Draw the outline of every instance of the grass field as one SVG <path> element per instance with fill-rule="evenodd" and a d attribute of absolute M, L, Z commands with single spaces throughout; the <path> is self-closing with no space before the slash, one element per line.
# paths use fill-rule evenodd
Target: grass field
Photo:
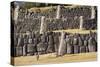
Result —
<path fill-rule="evenodd" d="M 40 55 L 39 59 L 37 62 L 36 56 L 24 56 L 12 58 L 14 59 L 14 63 L 16 63 L 13 65 L 19 65 L 17 66 L 22 65 L 35 64 L 45 64 L 58 63 L 63 63 L 67 62 L 65 63 L 73 62 L 77 62 L 90 61 L 96 61 L 97 59 L 97 53 L 95 52 L 90 52 L 92 53 L 87 53 L 73 54 L 67 54 L 63 56 L 59 57 L 56 57 L 55 53 L 50 54 Z"/>

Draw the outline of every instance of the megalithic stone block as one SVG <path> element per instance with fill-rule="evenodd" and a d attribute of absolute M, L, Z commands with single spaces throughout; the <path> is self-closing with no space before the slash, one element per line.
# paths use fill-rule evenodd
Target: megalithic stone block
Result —
<path fill-rule="evenodd" d="M 42 33 L 46 32 L 46 25 L 45 20 L 45 16 L 42 16 L 41 19 L 41 23 L 40 30 L 40 34 L 44 34 Z"/>
<path fill-rule="evenodd" d="M 83 29 L 83 16 L 81 16 L 79 17 L 80 21 L 80 29 Z"/>
<path fill-rule="evenodd" d="M 66 53 L 67 49 L 66 51 L 66 44 L 64 38 L 65 33 L 63 32 L 62 31 L 61 36 L 60 43 L 58 51 L 58 55 L 60 55 L 60 56 Z"/>
<path fill-rule="evenodd" d="M 57 8 L 56 18 L 59 19 L 60 17 L 60 5 L 58 5 Z"/>
<path fill-rule="evenodd" d="M 95 11 L 94 6 L 91 6 L 91 19 L 94 19 L 95 17 Z"/>

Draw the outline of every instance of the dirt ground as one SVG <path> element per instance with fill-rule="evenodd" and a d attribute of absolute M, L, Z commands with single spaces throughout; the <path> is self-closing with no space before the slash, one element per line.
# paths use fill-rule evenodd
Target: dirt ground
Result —
<path fill-rule="evenodd" d="M 96 61 L 97 59 L 97 53 L 95 52 L 90 52 L 92 53 L 87 53 L 73 54 L 67 54 L 63 56 L 59 57 L 56 57 L 55 53 L 48 54 L 42 55 L 40 55 L 39 59 L 37 62 L 36 56 L 24 56 L 12 58 L 13 60 L 14 58 L 14 65 L 18 65 L 17 66 L 21 65 L 25 65 L 36 64 L 34 65 L 39 64 L 48 64 L 61 63 L 65 63 L 74 62 L 78 62 L 91 61 Z"/>

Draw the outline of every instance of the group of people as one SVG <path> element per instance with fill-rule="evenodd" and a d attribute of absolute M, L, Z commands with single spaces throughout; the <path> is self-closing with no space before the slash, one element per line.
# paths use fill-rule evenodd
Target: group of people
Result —
<path fill-rule="evenodd" d="M 17 30 L 19 34 L 20 33 L 24 32 L 28 30 L 31 31 L 35 31 L 40 29 L 41 21 L 41 16 L 45 16 L 45 22 L 47 26 L 45 27 L 47 27 L 47 31 L 59 30 L 68 29 L 79 29 L 80 25 L 80 18 L 78 17 L 83 16 L 83 28 L 85 29 L 89 29 L 89 30 L 93 29 L 97 29 L 97 21 L 96 17 L 95 19 L 90 19 L 91 12 L 91 8 L 87 6 L 83 7 L 83 6 L 79 7 L 67 8 L 62 8 L 61 6 L 60 13 L 60 18 L 58 19 L 56 19 L 56 13 L 57 9 L 53 8 L 48 9 L 48 11 L 45 11 L 45 13 L 39 11 L 37 12 L 30 12 L 27 10 L 19 9 L 18 18 L 17 24 L 13 24 L 15 25 L 16 32 Z M 96 9 L 95 10 L 96 12 Z"/>
<path fill-rule="evenodd" d="M 69 7 L 65 6 L 60 6 L 60 18 L 61 18 L 65 17 L 63 18 L 69 17 L 82 16 L 86 17 L 85 18 L 85 19 L 89 19 L 91 16 L 91 6 L 67 6 Z M 21 15 L 22 13 L 22 16 L 19 16 L 23 18 L 30 16 L 30 18 L 39 18 L 40 16 L 44 16 L 48 18 L 55 18 L 57 13 L 57 7 L 55 7 L 51 6 L 53 7 L 48 7 L 48 9 L 44 9 L 43 11 L 39 9 L 36 10 L 32 9 L 34 10 L 30 9 L 32 10 L 25 9 L 27 10 L 19 9 Z M 97 8 L 96 10 L 96 7 L 94 7 L 96 13 Z"/>
<path fill-rule="evenodd" d="M 67 7 L 61 9 L 61 17 L 69 17 L 80 16 L 84 16 L 86 18 L 84 19 L 89 19 L 91 16 L 91 7 L 89 6 L 71 6 L 73 7 L 68 6 L 70 7 L 65 8 Z M 96 8 L 95 9 L 96 11 Z"/>
<path fill-rule="evenodd" d="M 61 38 L 61 33 L 59 32 L 47 32 L 43 34 L 39 34 L 38 32 L 36 33 L 31 33 L 27 34 L 27 32 L 25 35 L 25 32 L 22 36 L 22 34 L 18 35 L 19 34 L 15 35 L 18 36 L 14 38 L 14 46 L 13 48 L 14 52 L 14 56 L 23 56 L 32 55 L 30 56 L 34 55 L 38 55 L 50 53 L 56 53 L 56 56 L 60 56 L 58 55 L 59 51 Z M 65 33 L 64 37 L 64 41 L 63 42 L 65 43 L 61 44 L 65 47 L 61 50 L 63 54 L 61 55 L 68 54 L 82 53 L 91 52 L 96 52 L 97 50 L 97 33 L 92 33 L 94 32 L 87 34 L 77 34 Z"/>
<path fill-rule="evenodd" d="M 14 26 L 14 44 L 12 48 L 11 47 L 12 52 L 12 56 L 22 56 L 33 55 L 37 55 L 51 53 L 56 53 L 57 56 L 59 56 L 59 51 L 60 47 L 58 46 L 62 45 L 60 44 L 61 38 L 61 33 L 59 32 L 51 32 L 57 30 L 75 29 L 79 29 L 80 23 L 79 17 L 82 15 L 84 18 L 83 18 L 83 28 L 90 30 L 91 29 L 96 29 L 97 25 L 96 18 L 91 20 L 92 19 L 84 19 L 85 18 L 90 16 L 91 13 L 89 7 L 86 7 L 86 6 L 82 8 L 77 7 L 75 8 L 61 8 L 60 13 L 60 17 L 58 20 L 56 17 L 56 10 L 54 8 L 48 12 L 43 13 L 39 12 L 28 12 L 28 10 L 24 11 L 21 8 L 18 14 L 18 18 L 17 23 L 12 23 Z M 63 41 L 64 43 L 62 44 L 64 47 L 65 48 L 61 51 L 63 56 L 64 53 L 65 54 L 86 53 L 84 52 L 96 52 L 97 50 L 97 33 L 92 33 L 94 32 L 87 34 L 77 34 L 65 33 Z M 40 34 L 41 19 L 41 16 L 45 16 L 44 22 L 46 25 L 46 29 L 47 31 L 42 34 Z M 28 30 L 28 34 L 27 32 Z"/>
<path fill-rule="evenodd" d="M 46 21 L 44 22 L 46 25 L 46 30 L 48 31 L 61 30 L 74 29 L 79 29 L 80 27 L 80 22 L 79 17 L 75 17 L 73 18 L 69 17 L 65 19 L 51 19 L 45 18 L 44 20 Z M 37 18 L 33 19 L 29 18 L 31 19 L 23 19 L 25 20 L 20 22 L 19 19 L 17 24 L 15 24 L 15 26 L 16 32 L 19 33 L 25 32 L 29 30 L 30 31 L 35 31 L 40 30 L 41 20 L 41 18 Z M 83 28 L 88 30 L 97 29 L 97 25 L 96 20 L 92 19 L 93 20 L 84 20 L 83 27 Z"/>

